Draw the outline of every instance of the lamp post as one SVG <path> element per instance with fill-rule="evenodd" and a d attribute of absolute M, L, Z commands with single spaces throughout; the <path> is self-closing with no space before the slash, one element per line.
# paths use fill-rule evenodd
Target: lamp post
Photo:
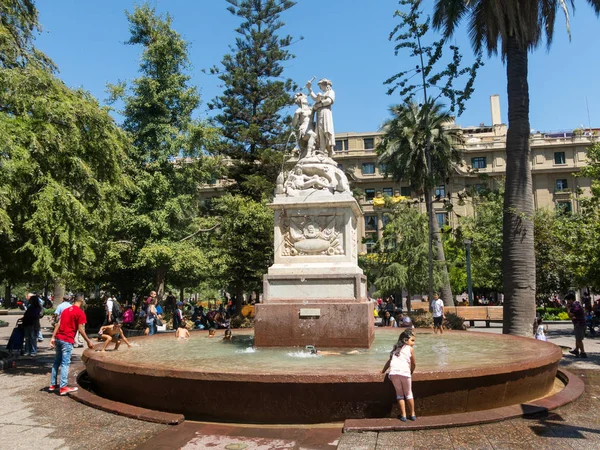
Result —
<path fill-rule="evenodd" d="M 464 239 L 464 243 L 466 247 L 466 264 L 467 276 L 468 298 L 469 306 L 473 306 L 472 280 L 471 275 L 471 247 L 472 241 L 468 239 Z"/>

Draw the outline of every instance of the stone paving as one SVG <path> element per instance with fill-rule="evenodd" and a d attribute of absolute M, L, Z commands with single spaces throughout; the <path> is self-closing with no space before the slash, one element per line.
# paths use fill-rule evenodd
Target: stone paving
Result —
<path fill-rule="evenodd" d="M 587 390 L 579 400 L 549 413 L 544 417 L 512 420 L 494 424 L 439 430 L 390 432 L 341 433 L 342 424 L 327 424 L 315 426 L 275 426 L 212 424 L 187 421 L 177 426 L 159 425 L 113 415 L 82 405 L 68 398 L 48 393 L 49 374 L 53 359 L 53 352 L 49 348 L 49 323 L 45 322 L 45 339 L 36 358 L 19 358 L 16 369 L 0 372 L 0 449 L 134 449 L 222 449 L 235 450 L 306 449 L 374 450 L 417 449 L 536 449 L 600 449 L 600 338 L 586 339 L 585 344 L 589 359 L 577 359 L 566 353 L 560 365 L 583 378 Z M 549 340 L 565 348 L 572 346 L 574 341 L 569 324 L 550 325 Z M 9 327 L 0 328 L 0 349 L 4 347 L 19 316 L 0 316 L 1 320 L 9 321 Z M 487 328 L 478 323 L 475 331 L 499 333 L 501 329 L 498 325 Z M 78 361 L 83 349 L 75 349 L 73 360 Z"/>

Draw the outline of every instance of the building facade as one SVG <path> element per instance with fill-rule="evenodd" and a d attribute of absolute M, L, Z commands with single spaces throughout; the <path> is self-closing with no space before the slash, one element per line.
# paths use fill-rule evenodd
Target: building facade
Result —
<path fill-rule="evenodd" d="M 473 127 L 461 127 L 455 124 L 448 125 L 460 130 L 464 139 L 461 148 L 463 155 L 462 166 L 456 168 L 448 183 L 436 186 L 433 205 L 439 225 L 457 227 L 460 216 L 473 215 L 472 193 L 484 187 L 496 188 L 503 183 L 506 169 L 506 143 L 507 125 L 500 123 L 499 96 L 492 96 L 490 100 L 492 124 Z M 579 198 L 590 195 L 591 180 L 575 176 L 586 163 L 587 149 L 599 140 L 599 129 L 577 129 L 550 133 L 533 132 L 530 139 L 533 192 L 535 208 L 561 209 L 567 212 L 579 211 Z M 392 177 L 385 177 L 385 168 L 377 163 L 376 148 L 382 137 L 382 132 L 353 133 L 336 133 L 335 160 L 348 177 L 352 189 L 364 212 L 364 222 L 359 230 L 367 243 L 361 245 L 362 253 L 371 251 L 373 242 L 381 237 L 386 220 L 383 197 L 388 196 L 412 202 L 414 206 L 425 212 L 425 199 L 409 187 L 408 183 L 394 181 Z M 227 185 L 227 180 L 217 180 L 214 184 L 205 186 L 202 194 L 207 198 L 220 195 Z"/>

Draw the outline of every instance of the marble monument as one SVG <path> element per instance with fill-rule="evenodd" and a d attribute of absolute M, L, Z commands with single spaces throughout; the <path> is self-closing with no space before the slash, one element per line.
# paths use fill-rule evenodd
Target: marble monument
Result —
<path fill-rule="evenodd" d="M 314 345 L 320 347 L 369 347 L 374 337 L 373 305 L 367 301 L 366 278 L 357 263 L 358 239 L 357 227 L 363 216 L 360 207 L 350 191 L 347 177 L 332 158 L 335 145 L 335 139 L 331 106 L 335 99 L 331 81 L 322 78 L 318 83 L 321 93 L 314 94 L 309 80 L 306 87 L 314 104 L 310 106 L 306 94 L 296 93 L 295 102 L 298 107 L 294 114 L 293 123 L 299 159 L 292 169 L 279 175 L 274 200 L 270 205 L 275 214 L 274 261 L 264 278 L 263 303 L 256 305 L 255 342 L 256 346 L 297 346 Z"/>

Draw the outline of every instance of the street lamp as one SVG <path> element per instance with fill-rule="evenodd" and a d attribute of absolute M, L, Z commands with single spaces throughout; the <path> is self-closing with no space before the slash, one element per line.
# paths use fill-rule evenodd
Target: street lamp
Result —
<path fill-rule="evenodd" d="M 469 306 L 473 306 L 472 280 L 471 275 L 471 248 L 472 240 L 466 239 L 463 241 L 466 247 L 466 262 L 467 276 L 468 298 Z"/>

